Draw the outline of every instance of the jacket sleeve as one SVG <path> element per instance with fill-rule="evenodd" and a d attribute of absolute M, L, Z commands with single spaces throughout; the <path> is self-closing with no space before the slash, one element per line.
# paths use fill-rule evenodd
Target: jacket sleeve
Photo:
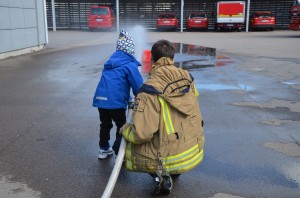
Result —
<path fill-rule="evenodd" d="M 136 98 L 135 105 L 133 111 L 132 118 L 133 124 L 126 128 L 122 134 L 126 140 L 134 144 L 140 144 L 151 141 L 153 137 L 154 133 L 158 132 L 159 126 L 159 115 L 160 107 L 159 102 L 156 95 L 152 95 L 145 93 L 139 93 L 137 97 Z"/>
<path fill-rule="evenodd" d="M 129 83 L 132 88 L 133 93 L 136 97 L 137 96 L 139 89 L 143 82 L 142 76 L 141 75 L 138 69 L 138 66 L 132 63 L 128 68 L 128 77 Z"/>

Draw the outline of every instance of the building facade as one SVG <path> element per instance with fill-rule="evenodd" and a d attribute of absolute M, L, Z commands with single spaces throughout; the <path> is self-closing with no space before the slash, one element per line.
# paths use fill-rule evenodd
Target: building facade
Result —
<path fill-rule="evenodd" d="M 54 0 L 55 4 L 55 13 L 56 27 L 61 28 L 72 29 L 76 28 L 83 29 L 87 28 L 87 23 L 89 7 L 93 5 L 108 5 L 116 7 L 118 1 L 119 7 L 119 20 L 120 27 L 125 27 L 136 25 L 140 25 L 148 29 L 155 29 L 156 19 L 159 13 L 165 11 L 170 11 L 175 12 L 178 18 L 181 19 L 181 8 L 183 5 L 183 15 L 182 26 L 185 28 L 186 19 L 190 13 L 199 11 L 208 13 L 209 25 L 210 30 L 214 29 L 216 19 L 217 5 L 218 0 L 145 0 L 141 1 L 131 0 L 60 0 Z M 294 3 L 294 0 L 250 0 L 250 14 L 256 11 L 271 11 L 276 18 L 276 29 L 288 29 L 289 23 L 289 12 L 291 7 Z M 51 29 L 53 25 L 52 20 L 52 0 L 47 0 L 47 7 L 48 25 Z M 244 0 L 247 4 L 248 0 Z"/>
<path fill-rule="evenodd" d="M 33 51 L 41 49 L 45 46 L 48 40 L 47 30 L 46 15 L 45 9 L 46 5 L 44 0 L 0 0 L 0 59 Z"/>

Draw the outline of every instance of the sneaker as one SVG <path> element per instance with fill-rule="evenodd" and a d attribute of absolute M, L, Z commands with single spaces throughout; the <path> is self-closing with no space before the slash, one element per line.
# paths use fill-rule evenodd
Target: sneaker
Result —
<path fill-rule="evenodd" d="M 105 159 L 109 156 L 107 155 L 112 155 L 114 151 L 113 150 L 112 148 L 108 148 L 107 150 L 100 149 L 99 152 L 98 158 L 101 159 Z"/>

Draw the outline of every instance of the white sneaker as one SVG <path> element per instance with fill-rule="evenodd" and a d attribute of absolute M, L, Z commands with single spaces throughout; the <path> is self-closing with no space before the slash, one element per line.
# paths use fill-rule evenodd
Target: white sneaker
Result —
<path fill-rule="evenodd" d="M 113 150 L 111 147 L 110 148 L 106 150 L 100 149 L 99 152 L 98 158 L 101 159 L 105 159 L 109 156 L 107 155 L 112 155 L 114 151 Z"/>

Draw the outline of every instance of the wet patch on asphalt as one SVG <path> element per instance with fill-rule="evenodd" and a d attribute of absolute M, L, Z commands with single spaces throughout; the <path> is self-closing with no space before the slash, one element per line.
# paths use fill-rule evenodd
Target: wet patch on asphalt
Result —
<path fill-rule="evenodd" d="M 12 182 L 11 180 L 11 176 L 7 177 L 0 176 L 0 195 L 4 197 L 15 198 L 21 197 L 26 198 L 37 198 L 41 197 L 41 193 L 33 190 L 26 185 L 27 184 L 16 182 Z"/>
<path fill-rule="evenodd" d="M 218 193 L 216 194 L 212 197 L 209 198 L 245 198 L 243 197 L 234 195 L 223 193 Z"/>
<path fill-rule="evenodd" d="M 279 126 L 284 124 L 291 123 L 291 124 L 293 123 L 297 124 L 298 122 L 300 125 L 300 121 L 285 120 L 277 119 L 273 119 L 271 120 L 267 120 L 262 122 L 263 124 L 272 125 Z"/>
<path fill-rule="evenodd" d="M 300 145 L 298 143 L 292 142 L 287 143 L 275 142 L 267 142 L 263 143 L 263 146 L 267 148 L 270 148 L 278 152 L 280 152 L 292 157 L 300 157 Z"/>
<path fill-rule="evenodd" d="M 270 102 L 263 103 L 251 102 L 236 102 L 232 104 L 237 106 L 254 107 L 258 107 L 264 109 L 284 108 L 288 108 L 290 112 L 293 112 L 300 113 L 300 102 L 296 101 L 290 101 L 274 99 Z"/>
<path fill-rule="evenodd" d="M 255 57 L 251 58 L 250 56 L 249 60 L 250 60 L 248 64 L 241 64 L 239 68 L 246 71 L 255 72 L 255 73 L 271 77 L 277 79 L 282 82 L 294 80 L 292 79 L 298 79 L 298 85 L 300 80 L 298 75 L 299 71 L 299 67 L 300 59 L 285 59 L 275 58 Z"/>

